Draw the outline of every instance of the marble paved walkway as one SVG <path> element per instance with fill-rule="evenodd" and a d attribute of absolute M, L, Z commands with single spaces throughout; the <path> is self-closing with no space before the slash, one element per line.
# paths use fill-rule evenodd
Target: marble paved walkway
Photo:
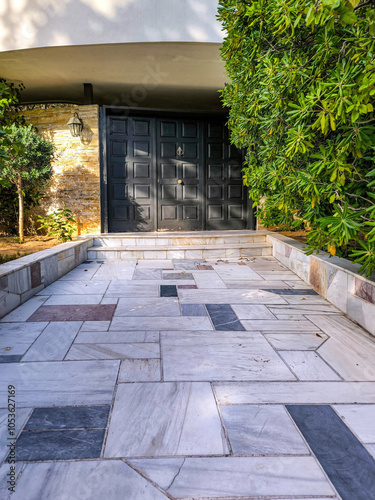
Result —
<path fill-rule="evenodd" d="M 71 500 L 260 499 L 312 499 L 375 500 L 375 342 L 370 336 L 273 258 L 261 257 L 241 261 L 88 261 L 48 287 L 0 321 L 0 498 L 30 500 Z M 16 428 L 9 425 L 15 398 Z M 8 490 L 16 482 L 14 494 Z"/>

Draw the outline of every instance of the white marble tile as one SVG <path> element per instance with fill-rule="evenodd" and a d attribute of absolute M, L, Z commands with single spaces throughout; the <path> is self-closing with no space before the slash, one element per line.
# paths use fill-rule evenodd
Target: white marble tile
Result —
<path fill-rule="evenodd" d="M 161 332 L 161 337 L 164 379 L 168 381 L 181 380 L 208 381 L 219 380 L 296 380 L 293 375 L 268 343 L 259 332 L 209 332 L 201 331 L 180 333 L 173 331 Z"/>
<path fill-rule="evenodd" d="M 85 321 L 82 326 L 80 331 L 82 332 L 87 331 L 98 331 L 103 332 L 108 331 L 110 325 L 110 321 Z"/>
<path fill-rule="evenodd" d="M 259 271 L 259 275 L 264 279 L 270 281 L 284 281 L 290 279 L 295 276 L 293 273 L 287 273 L 284 271 L 279 273 L 273 272 L 267 273 L 263 271 Z"/>
<path fill-rule="evenodd" d="M 286 321 L 292 320 L 295 321 L 300 321 L 305 319 L 303 315 L 297 314 L 276 314 L 275 317 L 277 320 Z"/>
<path fill-rule="evenodd" d="M 82 305 L 93 304 L 100 304 L 103 296 L 101 295 L 75 295 L 54 295 L 47 299 L 44 305 L 48 306 L 53 305 L 77 305 L 84 304 Z"/>
<path fill-rule="evenodd" d="M 119 383 L 134 382 L 156 382 L 161 380 L 161 368 L 159 359 L 124 359 L 121 363 L 118 381 Z"/>
<path fill-rule="evenodd" d="M 237 264 L 219 264 L 214 266 L 216 273 L 220 276 L 222 280 L 231 280 L 236 281 L 243 280 L 247 280 L 251 281 L 258 280 L 262 282 L 263 280 L 260 275 L 248 266 L 241 266 Z"/>
<path fill-rule="evenodd" d="M 27 323 L 0 323 L 0 355 L 23 355 L 35 340 L 42 332 L 46 327 L 49 324 L 45 322 L 31 322 Z"/>
<path fill-rule="evenodd" d="M 145 268 L 141 269 L 141 268 L 135 270 L 135 272 L 133 278 L 135 280 L 158 280 L 162 279 L 162 270 L 160 269 Z"/>
<path fill-rule="evenodd" d="M 242 280 L 224 280 L 225 283 L 228 289 L 252 289 L 250 288 L 256 289 L 271 289 L 282 288 L 280 289 L 290 288 L 283 281 L 279 281 L 259 280 L 258 281 L 252 280 L 253 281 L 246 280 L 240 281 Z"/>
<path fill-rule="evenodd" d="M 209 289 L 193 290 L 185 289 L 187 290 L 179 290 L 179 295 L 182 303 L 199 303 L 222 304 L 242 304 L 246 303 L 253 304 L 261 304 L 265 305 L 270 304 L 286 304 L 286 301 L 282 297 L 266 291 L 247 289 L 239 290 L 235 289 L 230 291 L 226 290 Z"/>
<path fill-rule="evenodd" d="M 267 320 L 256 319 L 254 320 L 243 320 L 241 321 L 245 329 L 249 331 L 263 331 L 272 333 L 279 332 L 299 332 L 303 333 L 308 332 L 316 332 L 320 330 L 313 324 L 309 321 L 305 319 L 295 321 L 293 320 Z"/>
<path fill-rule="evenodd" d="M 328 381 L 341 380 L 339 376 L 314 352 L 310 351 L 279 351 L 279 354 L 297 376 L 299 380 L 309 381 L 315 381 L 319 380 L 324 381 Z"/>
<path fill-rule="evenodd" d="M 220 404 L 262 404 L 266 403 L 285 404 L 343 404 L 356 402 L 357 403 L 375 403 L 375 382 L 259 382 L 253 383 L 249 382 L 235 383 L 227 382 L 225 383 L 215 383 L 215 390 Z"/>
<path fill-rule="evenodd" d="M 325 334 L 321 333 L 276 333 L 274 334 L 264 334 L 265 338 L 270 342 L 273 347 L 277 350 L 311 351 L 316 349 L 328 338 Z"/>
<path fill-rule="evenodd" d="M 84 266 L 80 266 L 74 269 L 66 274 L 60 278 L 61 280 L 76 281 L 76 280 L 81 281 L 87 281 L 91 280 L 101 265 L 100 264 L 96 264 L 95 266 L 90 265 Z"/>
<path fill-rule="evenodd" d="M 106 297 L 108 298 L 103 298 L 100 303 L 102 305 L 116 305 L 118 303 L 119 299 L 115 297 Z"/>
<path fill-rule="evenodd" d="M 105 298 L 116 297 L 159 297 L 159 284 L 154 282 L 150 283 L 148 279 L 146 284 L 143 280 L 136 281 L 132 281 L 120 280 L 111 282 L 105 295 Z"/>
<path fill-rule="evenodd" d="M 224 454 L 228 452 L 227 445 L 210 383 L 165 383 L 141 383 L 119 384 L 117 391 L 104 455 L 108 458 L 115 457 L 130 457 L 174 455 L 191 455 Z"/>
<path fill-rule="evenodd" d="M 128 461 L 133 467 L 152 480 L 156 482 L 159 486 L 165 490 L 169 488 L 178 474 L 186 458 L 166 458 L 154 459 L 132 459 Z"/>
<path fill-rule="evenodd" d="M 63 360 L 79 330 L 82 325 L 82 322 L 70 321 L 72 322 L 51 322 L 30 348 L 24 356 L 23 355 L 22 361 L 59 361 Z"/>
<path fill-rule="evenodd" d="M 347 311 L 348 315 L 369 331 L 373 335 L 375 335 L 375 305 L 351 294 L 347 294 Z"/>
<path fill-rule="evenodd" d="M 31 288 L 31 283 L 30 272 L 28 267 L 21 269 L 9 274 L 8 279 L 8 284 L 9 292 L 12 293 L 21 294 L 25 292 Z"/>
<path fill-rule="evenodd" d="M 352 430 L 363 443 L 375 443 L 375 405 L 335 405 L 334 408 L 338 414 L 342 417 L 344 421 Z"/>
<path fill-rule="evenodd" d="M 89 294 L 94 295 L 103 295 L 106 291 L 110 281 L 101 281 L 97 282 L 91 281 L 86 282 L 74 281 L 68 281 L 60 280 L 55 282 L 37 294 L 40 295 L 76 295 L 81 294 L 85 295 Z"/>
<path fill-rule="evenodd" d="M 110 331 L 117 330 L 125 331 L 144 330 L 157 330 L 161 331 L 170 329 L 172 325 L 175 330 L 213 330 L 212 324 L 208 318 L 183 316 L 179 317 L 176 316 L 171 318 L 165 317 L 114 317 L 111 324 Z"/>
<path fill-rule="evenodd" d="M 29 416 L 31 413 L 31 409 L 27 408 L 16 408 L 15 415 L 15 427 L 10 428 L 8 429 L 8 415 L 11 415 L 7 408 L 0 409 L 0 461 L 2 461 L 7 455 L 9 451 L 7 444 L 9 444 L 14 440 L 15 440 Z M 12 424 L 12 417 L 10 416 L 10 424 Z M 9 430 L 14 433 L 11 435 L 9 434 Z M 17 393 L 17 387 L 16 389 L 16 395 Z M 16 406 L 17 404 L 17 398 L 16 400 Z"/>
<path fill-rule="evenodd" d="M 100 361 L 61 362 L 57 361 L 51 362 L 14 363 L 0 364 L 0 380 L 11 381 L 17 388 L 17 407 L 86 405 L 107 404 L 111 403 L 120 361 Z M 0 384 L 0 393 L 0 406 L 4 406 L 8 392 L 7 384 Z"/>
<path fill-rule="evenodd" d="M 301 457 L 226 457 L 204 458 L 186 458 L 179 470 L 174 460 L 170 466 L 171 470 L 167 474 L 168 466 L 168 459 L 160 460 L 131 460 L 130 463 L 156 483 L 160 482 L 168 493 L 175 499 L 193 500 L 213 500 L 217 498 L 240 499 L 259 498 L 274 498 L 290 496 L 294 498 L 298 496 L 307 497 L 313 493 L 315 497 L 336 495 L 333 490 L 316 460 L 312 457 Z M 172 476 L 172 481 L 168 486 L 167 481 Z"/>
<path fill-rule="evenodd" d="M 326 305 L 330 305 L 330 303 L 322 297 L 317 295 L 308 295 L 304 296 L 298 295 L 289 295 L 284 297 L 289 304 L 296 305 L 305 305 L 303 306 L 310 305 L 318 305 L 322 304 Z"/>
<path fill-rule="evenodd" d="M 10 313 L 3 317 L 0 322 L 4 322 L 8 323 L 13 322 L 22 322 L 27 320 L 38 308 L 44 304 L 48 297 L 35 296 L 26 302 L 18 307 Z"/>
<path fill-rule="evenodd" d="M 230 305 L 236 314 L 239 319 L 259 319 L 257 320 L 266 319 L 264 320 L 271 319 L 276 319 L 275 317 L 266 306 L 262 305 Z"/>
<path fill-rule="evenodd" d="M 3 500 L 12 500 L 14 497 L 14 493 L 9 490 L 10 484 L 7 483 L 10 479 L 9 475 L 11 466 L 16 468 L 15 469 L 16 485 L 15 489 L 17 492 L 17 483 L 22 467 L 23 469 L 24 463 L 22 462 L 16 462 L 16 464 L 9 464 L 6 462 L 0 466 L 0 498 Z"/>
<path fill-rule="evenodd" d="M 98 270 L 94 275 L 93 280 L 131 280 L 134 274 L 136 267 L 136 262 L 129 262 L 121 260 L 112 261 L 106 260 L 102 266 Z"/>
<path fill-rule="evenodd" d="M 181 314 L 178 298 L 161 297 L 155 298 L 146 297 L 142 298 L 128 298 L 120 298 L 120 299 L 115 312 L 115 317 L 149 317 L 153 316 L 160 317 L 180 316 Z"/>
<path fill-rule="evenodd" d="M 103 344 L 82 344 L 74 343 L 66 356 L 66 360 L 92 360 L 99 359 L 103 360 L 108 359 L 124 359 L 129 358 L 133 359 L 156 358 L 160 358 L 160 349 L 158 343 L 131 343 L 117 344 L 113 343 Z"/>
<path fill-rule="evenodd" d="M 137 264 L 137 268 L 142 269 L 147 268 L 158 269 L 156 268 L 165 269 L 173 269 L 173 264 L 172 260 L 151 260 L 153 261 L 147 260 L 138 260 Z"/>
<path fill-rule="evenodd" d="M 49 463 L 29 463 L 22 474 L 16 489 L 16 493 L 11 496 L 11 500 L 69 500 L 101 500 L 105 498 L 109 500 L 119 500 L 125 498 L 131 500 L 167 500 L 167 497 L 139 474 L 122 461 L 98 461 L 73 461 Z"/>
<path fill-rule="evenodd" d="M 304 441 L 286 411 L 282 405 L 227 405 L 221 407 L 221 410 L 224 423 L 234 455 L 309 455 L 310 453 Z"/>
<path fill-rule="evenodd" d="M 373 457 L 375 458 L 375 444 L 368 444 L 367 443 L 366 448 Z"/>
<path fill-rule="evenodd" d="M 341 313 L 338 309 L 331 305 L 301 305 L 297 304 L 295 305 L 273 305 L 269 307 L 270 311 L 275 315 L 280 314 L 306 315 L 305 314 L 311 315 L 336 314 Z"/>
<path fill-rule="evenodd" d="M 348 319 L 338 315 L 327 315 L 323 316 L 313 315 L 307 317 L 313 322 L 325 333 L 330 337 L 328 341 L 321 346 L 318 351 L 322 358 L 334 368 L 345 380 L 354 381 L 370 381 L 375 380 L 375 343 L 361 334 L 361 329 Z"/>
<path fill-rule="evenodd" d="M 347 298 L 348 276 L 347 272 L 342 271 L 334 269 L 334 276 L 330 282 L 329 278 L 330 274 L 329 270 L 333 268 L 329 264 L 327 275 L 328 273 L 327 293 L 326 298 L 333 304 L 342 311 L 346 313 L 347 311 Z"/>
<path fill-rule="evenodd" d="M 227 288 L 225 284 L 219 276 L 217 275 L 215 271 L 194 271 L 192 272 L 195 281 L 199 289 L 225 289 Z"/>
<path fill-rule="evenodd" d="M 75 341 L 78 344 L 108 344 L 115 343 L 113 344 L 130 343 L 140 343 L 145 342 L 150 343 L 159 342 L 159 331 L 87 331 L 81 330 Z"/>

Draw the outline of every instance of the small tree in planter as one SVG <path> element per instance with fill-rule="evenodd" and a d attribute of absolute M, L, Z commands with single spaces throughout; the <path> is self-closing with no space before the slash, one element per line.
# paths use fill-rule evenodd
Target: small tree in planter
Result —
<path fill-rule="evenodd" d="M 24 242 L 24 190 L 26 186 L 37 186 L 40 188 L 49 180 L 52 175 L 52 163 L 54 156 L 54 145 L 36 133 L 33 126 L 19 126 L 13 125 L 4 129 L 10 144 L 5 144 L 4 148 L 6 156 L 0 164 L 0 176 L 15 185 L 17 189 L 19 205 L 19 235 L 20 243 Z M 22 149 L 22 153 L 18 155 L 11 144 L 18 144 Z"/>

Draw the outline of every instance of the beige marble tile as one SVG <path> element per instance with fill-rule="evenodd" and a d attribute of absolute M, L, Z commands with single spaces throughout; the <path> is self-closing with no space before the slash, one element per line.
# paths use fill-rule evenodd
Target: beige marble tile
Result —
<path fill-rule="evenodd" d="M 118 381 L 119 383 L 138 382 L 157 382 L 161 380 L 161 368 L 160 359 L 124 359 L 121 363 Z"/>

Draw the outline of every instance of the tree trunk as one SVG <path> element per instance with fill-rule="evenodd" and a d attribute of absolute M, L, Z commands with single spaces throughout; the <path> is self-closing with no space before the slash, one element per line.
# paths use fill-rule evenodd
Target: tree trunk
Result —
<path fill-rule="evenodd" d="M 19 176 L 17 182 L 17 187 L 19 203 L 19 237 L 20 243 L 24 243 L 24 200 L 22 190 L 22 180 L 21 176 Z"/>

